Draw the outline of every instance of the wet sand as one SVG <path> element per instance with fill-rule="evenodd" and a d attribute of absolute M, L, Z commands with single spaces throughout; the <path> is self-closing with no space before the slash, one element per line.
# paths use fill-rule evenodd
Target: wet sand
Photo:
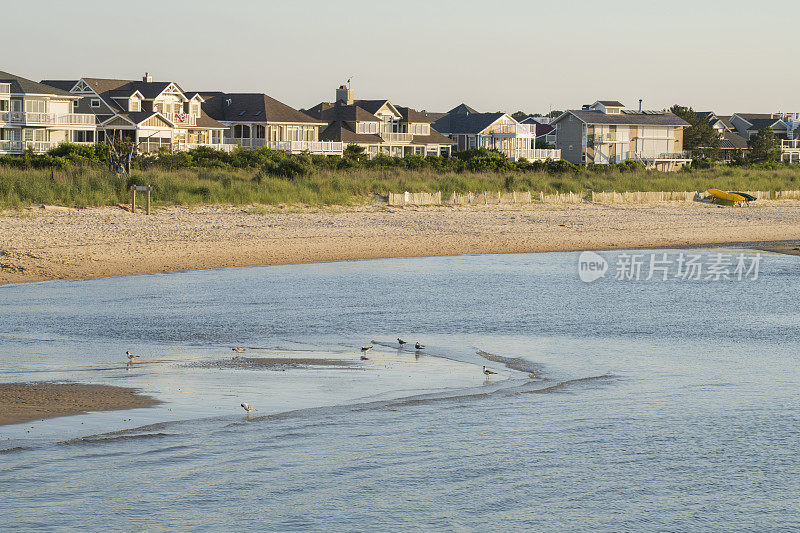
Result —
<path fill-rule="evenodd" d="M 81 414 L 91 411 L 108 411 L 150 407 L 161 402 L 150 397 L 139 394 L 135 389 L 109 386 L 84 384 L 20 383 L 1 383 L 0 388 L 0 425 L 14 424 L 36 420 Z"/>
<path fill-rule="evenodd" d="M 0 284 L 59 279 L 84 279 L 108 276 L 229 267 L 397 257 L 661 247 L 683 247 L 713 244 L 800 240 L 800 201 L 771 201 L 740 208 L 723 208 L 703 203 L 615 204 L 594 204 L 395 208 L 377 205 L 321 210 L 293 211 L 271 208 L 209 207 L 190 209 L 177 207 L 159 208 L 150 217 L 114 206 L 82 210 L 34 208 L 0 215 Z"/>
<path fill-rule="evenodd" d="M 314 358 L 290 358 L 282 357 L 256 358 L 239 356 L 235 356 L 228 360 L 192 363 L 186 366 L 209 368 L 240 369 L 269 370 L 285 370 L 291 368 L 351 368 L 355 366 L 355 361 L 340 359 Z"/>

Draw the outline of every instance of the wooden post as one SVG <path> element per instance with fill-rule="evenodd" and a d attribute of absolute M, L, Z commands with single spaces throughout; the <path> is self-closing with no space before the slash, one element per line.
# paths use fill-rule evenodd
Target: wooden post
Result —
<path fill-rule="evenodd" d="M 132 186 L 131 189 L 132 193 L 132 197 L 131 212 L 135 214 L 136 202 L 136 188 Z"/>
<path fill-rule="evenodd" d="M 151 189 L 152 188 L 148 187 L 146 193 L 147 194 L 146 199 L 146 215 L 150 215 L 151 195 Z"/>
<path fill-rule="evenodd" d="M 135 214 L 136 204 L 136 192 L 139 191 L 146 192 L 147 195 L 146 200 L 146 214 L 149 216 L 150 212 L 151 194 L 152 186 L 134 186 L 136 185 L 130 187 L 132 194 L 131 212 Z"/>

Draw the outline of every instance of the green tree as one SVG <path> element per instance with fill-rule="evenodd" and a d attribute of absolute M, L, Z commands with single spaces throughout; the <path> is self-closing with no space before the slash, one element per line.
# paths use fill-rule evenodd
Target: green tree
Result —
<path fill-rule="evenodd" d="M 719 135 L 711 126 L 708 120 L 702 117 L 699 117 L 691 107 L 685 107 L 676 104 L 671 107 L 670 111 L 690 124 L 690 127 L 684 129 L 684 136 L 683 143 L 684 149 L 692 151 L 695 158 L 710 160 L 716 160 L 719 156 L 719 150 L 721 146 L 721 139 Z"/>
<path fill-rule="evenodd" d="M 754 163 L 761 163 L 774 161 L 778 160 L 780 152 L 780 145 L 777 137 L 771 128 L 764 128 L 755 134 L 748 140 L 748 144 L 750 151 L 748 158 L 749 162 Z"/>
<path fill-rule="evenodd" d="M 347 145 L 347 146 L 343 152 L 343 157 L 350 160 L 357 161 L 362 161 L 368 159 L 365 153 L 365 147 L 352 143 Z"/>
<path fill-rule="evenodd" d="M 514 112 L 511 116 L 516 120 L 519 121 L 523 120 L 529 116 L 530 115 L 522 111 L 516 111 L 518 112 Z"/>

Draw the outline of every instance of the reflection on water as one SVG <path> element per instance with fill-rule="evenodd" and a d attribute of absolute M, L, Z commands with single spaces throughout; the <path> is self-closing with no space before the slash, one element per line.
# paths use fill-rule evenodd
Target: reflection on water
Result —
<path fill-rule="evenodd" d="M 764 255 L 759 279 L 748 283 L 579 281 L 575 253 L 406 259 L 193 272 L 75 282 L 56 282 L 0 288 L 0 380 L 67 380 L 135 386 L 167 402 L 157 408 L 56 419 L 0 429 L 0 528 L 77 527 L 133 529 L 255 528 L 276 530 L 431 529 L 778 530 L 797 526 L 800 381 L 797 257 Z M 242 357 L 347 360 L 354 366 L 241 367 L 232 363 L 234 345 L 247 347 Z M 428 345 L 421 353 L 395 346 L 395 337 Z M 358 347 L 376 340 L 368 361 L 360 361 Z M 501 373 L 487 381 L 479 370 L 484 363 Z M 246 400 L 259 410 L 247 416 L 238 405 Z M 142 356 L 130 366 L 123 356 L 126 350 Z"/>

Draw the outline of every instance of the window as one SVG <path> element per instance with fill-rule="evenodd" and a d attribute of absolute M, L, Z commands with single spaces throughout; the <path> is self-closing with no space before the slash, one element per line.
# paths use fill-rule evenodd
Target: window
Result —
<path fill-rule="evenodd" d="M 23 100 L 15 99 L 11 101 L 12 107 L 12 112 L 22 112 L 22 101 Z"/>
<path fill-rule="evenodd" d="M 250 129 L 250 125 L 234 125 L 234 138 L 250 138 L 251 136 Z"/>
<path fill-rule="evenodd" d="M 77 130 L 73 132 L 73 142 L 88 142 L 86 143 L 94 142 L 94 131 Z"/>
<path fill-rule="evenodd" d="M 99 108 L 100 106 L 100 100 L 98 99 L 91 99 L 90 106 L 93 108 Z"/>
<path fill-rule="evenodd" d="M 25 99 L 25 111 L 29 113 L 46 113 L 46 100 L 29 99 Z"/>
<path fill-rule="evenodd" d="M 10 101 L 8 100 L 0 100 L 0 112 L 5 112 L 9 111 L 10 105 Z"/>
<path fill-rule="evenodd" d="M 79 106 L 79 102 L 80 101 L 76 100 L 72 102 L 72 106 L 73 112 L 77 112 Z"/>
<path fill-rule="evenodd" d="M 199 116 L 200 114 L 200 105 L 198 104 L 191 104 L 190 107 L 190 113 L 194 115 Z"/>
<path fill-rule="evenodd" d="M 254 137 L 259 139 L 263 139 L 266 137 L 265 133 L 266 133 L 265 129 L 266 130 L 265 126 L 261 125 L 255 125 L 254 128 Z"/>
<path fill-rule="evenodd" d="M 131 98 L 129 101 L 129 111 L 132 112 L 137 112 L 141 111 L 141 102 L 139 99 L 135 98 Z"/>

